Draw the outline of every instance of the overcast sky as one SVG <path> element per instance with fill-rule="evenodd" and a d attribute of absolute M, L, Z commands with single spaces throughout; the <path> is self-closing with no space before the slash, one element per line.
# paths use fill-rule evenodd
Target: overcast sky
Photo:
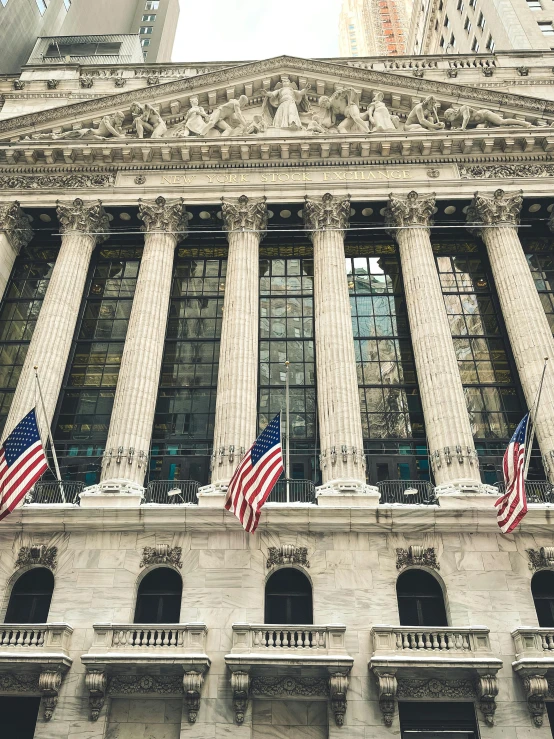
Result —
<path fill-rule="evenodd" d="M 248 60 L 263 59 L 284 54 L 309 58 L 338 56 L 338 22 L 341 0 L 180 0 L 181 10 L 173 54 L 173 62 L 187 62 Z"/>

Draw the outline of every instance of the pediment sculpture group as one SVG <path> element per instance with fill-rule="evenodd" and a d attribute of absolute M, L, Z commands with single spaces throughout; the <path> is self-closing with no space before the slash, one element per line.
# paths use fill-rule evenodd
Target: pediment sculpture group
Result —
<path fill-rule="evenodd" d="M 32 134 L 25 139 L 72 140 L 122 138 L 154 139 L 165 138 L 289 135 L 362 134 L 391 131 L 435 131 L 447 128 L 461 130 L 504 126 L 528 128 L 534 125 L 526 120 L 505 117 L 489 109 L 478 109 L 465 104 L 449 107 L 443 114 L 443 121 L 439 119 L 439 105 L 435 97 L 429 96 L 415 105 L 404 121 L 390 111 L 384 101 L 384 92 L 374 91 L 371 102 L 363 112 L 360 107 L 359 93 L 351 87 L 339 88 L 331 96 L 323 95 L 319 97 L 316 110 L 312 109 L 309 98 L 310 84 L 301 89 L 287 76 L 283 76 L 273 90 L 261 90 L 264 100 L 260 111 L 247 120 L 243 112 L 249 101 L 246 95 L 230 99 L 209 113 L 199 104 L 198 97 L 191 96 L 189 108 L 180 122 L 169 128 L 159 109 L 148 103 L 132 102 L 130 109 L 132 125 L 125 125 L 126 115 L 120 111 L 104 116 L 97 127 Z"/>

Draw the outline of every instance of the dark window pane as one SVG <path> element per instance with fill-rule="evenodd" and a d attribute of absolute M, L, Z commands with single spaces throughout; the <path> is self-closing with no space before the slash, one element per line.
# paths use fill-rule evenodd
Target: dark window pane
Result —
<path fill-rule="evenodd" d="M 168 568 L 157 568 L 145 576 L 141 582 L 139 587 L 135 612 L 134 623 L 179 623 L 182 589 L 182 581 L 179 574 Z"/>
<path fill-rule="evenodd" d="M 301 571 L 291 568 L 284 568 L 274 573 L 266 583 L 265 600 L 265 624 L 313 624 L 312 601 L 312 588 L 308 579 Z"/>
<path fill-rule="evenodd" d="M 18 623 L 22 624 L 33 623 L 46 623 L 47 621 L 54 585 L 54 578 L 52 572 L 44 568 L 35 568 L 23 574 L 16 582 L 12 590 L 6 615 L 5 623 Z"/>
<path fill-rule="evenodd" d="M 2 728 L 1 732 L 3 739 L 33 739 L 41 700 L 39 697 L 0 696 L 0 713 L 2 724 Z"/>
<path fill-rule="evenodd" d="M 437 580 L 430 574 L 422 570 L 413 569 L 402 573 L 397 580 L 397 592 L 400 621 L 401 626 L 448 626 L 442 590 Z"/>

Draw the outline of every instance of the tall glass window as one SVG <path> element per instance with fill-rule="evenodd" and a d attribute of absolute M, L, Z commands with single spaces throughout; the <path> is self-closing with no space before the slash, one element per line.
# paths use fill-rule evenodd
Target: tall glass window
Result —
<path fill-rule="evenodd" d="M 150 479 L 179 480 L 196 480 L 203 484 L 207 483 L 213 440 L 219 353 L 227 263 L 227 248 L 179 248 L 175 259 L 170 309 L 159 391 L 154 424 L 150 466 Z"/>
<path fill-rule="evenodd" d="M 58 252 L 60 243 L 59 239 L 50 243 L 45 239 L 44 244 L 38 247 L 36 237 L 30 245 L 22 250 L 16 260 L 0 309 L 0 430 L 4 427 L 28 348 L 49 282 Z"/>
<path fill-rule="evenodd" d="M 90 485 L 99 479 L 101 459 L 105 446 L 126 334 L 139 270 L 142 248 L 135 245 L 114 246 L 96 250 L 87 284 L 77 334 L 64 384 L 59 414 L 55 428 L 55 438 L 64 478 L 83 480 Z"/>
<path fill-rule="evenodd" d="M 551 246 L 552 238 L 545 237 L 539 238 L 528 238 L 522 237 L 522 243 L 532 275 L 551 329 L 554 334 L 554 257 Z"/>

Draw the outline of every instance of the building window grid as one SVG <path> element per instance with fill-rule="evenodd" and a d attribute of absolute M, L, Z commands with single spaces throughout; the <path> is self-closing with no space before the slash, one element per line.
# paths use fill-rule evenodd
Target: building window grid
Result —
<path fill-rule="evenodd" d="M 152 34 L 154 29 L 153 26 L 141 26 L 139 29 L 139 33 L 145 35 L 150 35 Z"/>
<path fill-rule="evenodd" d="M 526 254 L 527 260 L 549 324 L 554 335 L 554 257 L 548 238 L 540 239 L 526 239 L 522 236 L 522 244 Z"/>
<path fill-rule="evenodd" d="M 158 10 L 160 5 L 160 0 L 148 0 L 145 4 L 145 10 Z"/>
<path fill-rule="evenodd" d="M 36 3 L 38 8 L 41 15 L 45 15 L 44 14 L 47 9 L 48 5 L 48 0 L 36 0 Z"/>
<path fill-rule="evenodd" d="M 551 22 L 538 22 L 538 25 L 543 35 L 548 36 L 554 36 L 554 24 Z"/>
<path fill-rule="evenodd" d="M 155 22 L 157 17 L 156 14 L 147 14 L 142 16 L 142 22 Z"/>

